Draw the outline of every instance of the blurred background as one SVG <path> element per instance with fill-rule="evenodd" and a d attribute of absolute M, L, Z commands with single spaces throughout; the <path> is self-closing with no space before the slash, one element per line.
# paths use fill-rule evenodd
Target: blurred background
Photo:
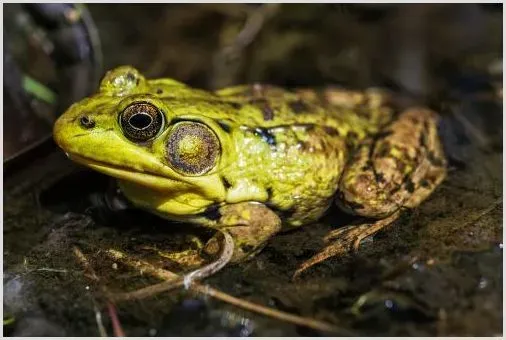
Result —
<path fill-rule="evenodd" d="M 313 279 L 301 284 L 286 283 L 295 266 L 322 247 L 316 240 L 333 224 L 281 236 L 246 269 L 233 268 L 211 282 L 239 296 L 283 310 L 339 324 L 345 335 L 460 335 L 500 335 L 502 331 L 502 116 L 503 4 L 271 4 L 7 4 L 3 6 L 4 46 L 4 210 L 4 306 L 17 321 L 3 326 L 12 335 L 97 335 L 96 305 L 92 304 L 78 274 L 68 274 L 75 261 L 70 257 L 69 240 L 99 244 L 108 240 L 143 235 L 94 224 L 80 215 L 62 218 L 69 210 L 83 215 L 90 202 L 74 202 L 88 190 L 106 187 L 103 176 L 87 173 L 58 185 L 54 184 L 77 169 L 56 149 L 51 136 L 53 120 L 74 102 L 95 92 L 101 77 L 107 70 L 120 65 L 134 65 L 148 78 L 171 77 L 193 86 L 212 90 L 241 83 L 262 82 L 290 88 L 335 85 L 361 89 L 373 86 L 387 87 L 412 104 L 425 104 L 437 110 L 443 117 L 441 133 L 450 162 L 450 176 L 434 199 L 399 227 L 354 258 L 320 266 Z M 198 299 L 181 297 L 153 301 L 120 310 L 121 319 L 128 335 L 255 335 L 278 336 L 323 335 L 309 327 L 296 327 Z M 427 261 L 445 258 L 441 264 L 428 271 Z M 49 264 L 67 272 L 36 271 Z"/>

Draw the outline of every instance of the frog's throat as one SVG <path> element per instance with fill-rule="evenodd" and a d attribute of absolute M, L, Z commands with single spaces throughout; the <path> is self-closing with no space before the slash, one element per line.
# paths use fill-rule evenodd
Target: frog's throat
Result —
<path fill-rule="evenodd" d="M 138 184 L 155 190 L 166 191 L 166 190 L 170 191 L 181 186 L 191 186 L 191 184 L 179 180 L 175 180 L 165 177 L 147 172 L 141 172 L 134 169 L 112 165 L 108 163 L 102 162 L 89 158 L 70 153 L 67 153 L 68 158 L 75 162 L 83 165 L 97 171 L 118 179 L 133 182 Z"/>

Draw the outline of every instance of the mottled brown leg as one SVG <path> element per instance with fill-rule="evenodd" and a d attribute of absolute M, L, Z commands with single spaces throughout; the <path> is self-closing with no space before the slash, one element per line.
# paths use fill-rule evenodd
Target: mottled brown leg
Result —
<path fill-rule="evenodd" d="M 326 236 L 326 242 L 336 238 L 333 244 L 329 245 L 318 254 L 301 265 L 295 276 L 311 266 L 333 256 L 344 254 L 352 248 L 357 249 L 361 240 L 375 233 L 397 219 L 402 207 L 414 208 L 428 197 L 446 176 L 446 162 L 437 133 L 437 115 L 429 110 L 413 108 L 402 113 L 397 120 L 390 125 L 380 134 L 361 145 L 347 166 L 341 178 L 337 203 L 342 210 L 355 215 L 379 219 L 376 223 L 368 223 L 339 229 Z"/>
<path fill-rule="evenodd" d="M 269 239 L 281 229 L 281 221 L 275 213 L 263 204 L 246 202 L 223 206 L 220 210 L 221 217 L 213 228 L 223 230 L 229 233 L 234 240 L 235 246 L 233 256 L 230 262 L 238 262 L 252 256 L 262 249 Z M 209 240 L 204 249 L 206 253 L 213 255 L 219 252 L 220 241 L 215 236 Z"/>
<path fill-rule="evenodd" d="M 399 212 L 396 212 L 388 217 L 373 223 L 365 223 L 341 228 L 326 236 L 326 241 L 337 238 L 338 239 L 327 246 L 317 254 L 301 264 L 294 274 L 294 278 L 298 277 L 305 270 L 331 257 L 348 254 L 352 250 L 357 251 L 362 240 L 376 233 L 380 230 L 389 225 L 399 217 Z"/>

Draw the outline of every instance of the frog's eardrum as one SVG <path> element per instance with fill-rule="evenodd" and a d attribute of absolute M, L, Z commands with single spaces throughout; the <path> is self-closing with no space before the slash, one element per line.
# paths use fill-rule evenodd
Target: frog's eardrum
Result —
<path fill-rule="evenodd" d="M 167 141 L 167 158 L 171 166 L 178 172 L 188 175 L 201 175 L 206 173 L 212 169 L 215 165 L 220 152 L 220 144 L 218 139 L 212 130 L 203 124 L 194 122 L 181 122 L 174 125 Z"/>

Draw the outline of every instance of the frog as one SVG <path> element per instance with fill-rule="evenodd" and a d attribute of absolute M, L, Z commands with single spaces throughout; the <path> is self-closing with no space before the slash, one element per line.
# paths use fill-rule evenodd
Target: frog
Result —
<path fill-rule="evenodd" d="M 374 87 L 358 90 L 332 86 L 317 90 L 301 88 L 289 90 L 279 86 L 258 83 L 234 86 L 212 91 L 195 88 L 171 78 L 148 79 L 133 66 L 119 66 L 106 73 L 99 86 L 98 92 L 70 106 L 55 122 L 53 132 L 55 142 L 71 160 L 114 178 L 122 195 L 134 206 L 170 220 L 184 222 L 226 233 L 233 244 L 226 262 L 239 263 L 256 256 L 277 233 L 313 224 L 334 207 L 345 213 L 365 218 L 366 222 L 332 230 L 325 238 L 326 246 L 297 269 L 296 275 L 331 257 L 340 256 L 357 249 L 361 241 L 396 221 L 403 210 L 420 206 L 447 176 L 447 162 L 437 130 L 439 118 L 437 113 L 423 106 L 399 107 L 390 91 Z M 217 255 L 223 238 L 217 232 L 199 250 L 208 255 Z"/>

